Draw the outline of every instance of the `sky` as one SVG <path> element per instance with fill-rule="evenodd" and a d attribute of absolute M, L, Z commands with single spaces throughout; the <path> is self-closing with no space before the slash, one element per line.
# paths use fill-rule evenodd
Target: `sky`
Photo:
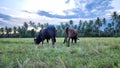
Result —
<path fill-rule="evenodd" d="M 69 22 L 67 21 L 72 20 L 77 24 L 79 21 L 80 20 L 85 20 L 94 19 L 98 17 L 103 18 L 103 17 L 108 18 L 109 18 L 111 14 L 115 11 L 118 13 L 120 13 L 120 8 L 119 3 L 120 5 L 120 0 L 0 0 L 0 27 L 9 26 L 22 26 L 25 21 L 27 22 L 32 21 L 36 23 L 45 23 L 54 24 L 52 25 L 60 24 L 62 22 Z"/>

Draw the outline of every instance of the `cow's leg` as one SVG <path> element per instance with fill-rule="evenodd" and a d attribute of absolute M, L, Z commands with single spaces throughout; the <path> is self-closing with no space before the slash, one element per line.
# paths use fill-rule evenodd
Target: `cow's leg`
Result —
<path fill-rule="evenodd" d="M 56 41 L 56 39 L 54 38 L 52 38 L 52 44 L 53 48 Z"/>
<path fill-rule="evenodd" d="M 67 36 L 66 38 L 65 36 L 63 44 L 64 43 L 68 42 L 67 41 Z"/>
<path fill-rule="evenodd" d="M 44 42 L 42 39 L 42 47 Z"/>
<path fill-rule="evenodd" d="M 77 43 L 78 38 L 77 35 L 74 39 L 75 43 Z"/>
<path fill-rule="evenodd" d="M 49 43 L 49 39 L 47 39 L 47 43 Z"/>
<path fill-rule="evenodd" d="M 54 45 L 54 38 L 52 38 L 52 45 Z"/>
<path fill-rule="evenodd" d="M 71 46 L 70 45 L 70 38 L 67 38 L 67 47 Z"/>
<path fill-rule="evenodd" d="M 56 42 L 56 39 L 54 37 L 54 42 Z"/>
<path fill-rule="evenodd" d="M 66 40 L 65 38 L 63 44 L 64 42 L 65 44 Z"/>
<path fill-rule="evenodd" d="M 70 38 L 72 39 L 71 43 L 73 43 L 74 38 Z"/>
<path fill-rule="evenodd" d="M 42 45 L 43 47 L 44 40 L 42 37 Z"/>
<path fill-rule="evenodd" d="M 75 43 L 77 43 L 77 38 L 74 39 Z"/>

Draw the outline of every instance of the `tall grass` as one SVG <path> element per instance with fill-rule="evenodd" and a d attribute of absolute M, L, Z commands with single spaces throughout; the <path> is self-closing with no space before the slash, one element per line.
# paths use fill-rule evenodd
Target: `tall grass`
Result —
<path fill-rule="evenodd" d="M 63 38 L 57 38 L 57 41 L 54 49 L 52 46 L 51 40 L 49 44 L 48 45 L 45 41 L 43 47 L 41 44 L 36 47 L 33 43 L 33 38 L 0 38 L 0 68 L 119 68 L 120 66 L 120 38 L 79 38 L 81 39 L 77 41 L 79 42 L 75 44 L 75 43 L 70 44 L 70 47 L 68 47 L 64 44 L 63 43 Z"/>

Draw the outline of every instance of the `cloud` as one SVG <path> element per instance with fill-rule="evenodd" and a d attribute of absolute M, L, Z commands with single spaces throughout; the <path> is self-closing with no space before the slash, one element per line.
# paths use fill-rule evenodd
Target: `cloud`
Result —
<path fill-rule="evenodd" d="M 8 20 L 12 19 L 12 17 L 8 15 L 0 13 L 0 18 L 5 19 L 3 20 Z"/>
<path fill-rule="evenodd" d="M 82 16 L 84 18 L 91 18 L 99 16 L 102 16 L 109 12 L 109 10 L 113 9 L 112 5 L 111 7 L 112 0 L 88 0 L 90 1 L 86 0 L 75 0 L 76 8 L 72 9 L 71 11 L 72 11 L 77 14 L 81 14 L 79 15 Z"/>
<path fill-rule="evenodd" d="M 70 2 L 70 0 L 66 0 L 65 2 L 66 4 Z"/>
<path fill-rule="evenodd" d="M 63 15 L 51 14 L 49 12 L 43 11 L 38 11 L 38 13 L 37 14 L 41 16 L 44 16 L 52 18 L 54 18 L 65 19 L 78 18 L 80 17 L 77 15 Z"/>
<path fill-rule="evenodd" d="M 6 26 L 13 27 L 14 25 L 9 23 L 5 21 L 2 21 L 1 19 L 0 23 L 0 27 L 5 27 Z"/>
<path fill-rule="evenodd" d="M 96 0 L 98 1 L 94 0 L 94 1 L 87 4 L 86 7 L 87 11 L 93 12 L 91 11 L 95 10 L 95 12 L 99 12 L 100 13 L 106 12 L 108 10 L 113 9 L 113 8 L 110 4 L 112 0 Z"/>
<path fill-rule="evenodd" d="M 32 12 L 25 10 L 23 10 L 21 11 L 27 13 L 32 14 Z"/>
<path fill-rule="evenodd" d="M 112 0 L 88 0 L 90 1 L 86 0 L 75 0 L 75 8 L 64 10 L 63 9 L 63 13 L 66 15 L 52 14 L 50 12 L 44 11 L 38 11 L 37 14 L 39 15 L 48 17 L 53 18 L 58 18 L 63 19 L 66 18 L 64 19 L 78 18 L 95 18 L 99 16 L 100 16 L 100 17 L 105 15 L 105 14 L 109 12 L 109 10 L 113 9 L 113 7 L 111 5 Z M 68 3 L 71 1 L 69 0 L 68 0 L 64 3 Z"/>

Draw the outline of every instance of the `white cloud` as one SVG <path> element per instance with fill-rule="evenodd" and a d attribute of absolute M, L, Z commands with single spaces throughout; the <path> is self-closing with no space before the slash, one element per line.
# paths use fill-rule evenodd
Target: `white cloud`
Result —
<path fill-rule="evenodd" d="M 54 17 L 54 18 L 49 17 L 45 16 L 37 15 L 36 12 L 38 12 L 40 10 L 45 11 L 49 13 L 55 15 L 53 14 L 65 16 L 66 15 L 72 15 L 77 14 L 75 15 L 79 18 L 74 18 L 73 20 L 75 20 L 73 21 L 77 20 L 75 23 L 77 22 L 78 23 L 80 19 L 83 19 L 82 20 L 86 18 L 86 20 L 92 18 L 90 19 L 94 19 L 90 16 L 97 17 L 95 16 L 99 15 L 97 16 L 102 15 L 102 16 L 106 17 L 110 17 L 108 16 L 114 11 L 118 11 L 116 12 L 120 13 L 120 9 L 119 4 L 120 4 L 120 0 L 114 0 L 112 1 L 112 5 L 114 8 L 115 9 L 107 10 L 105 11 L 106 13 L 104 14 L 105 15 L 101 14 L 103 10 L 106 9 L 107 8 L 104 8 L 104 6 L 103 4 L 103 6 L 99 5 L 99 3 L 97 3 L 103 1 L 101 0 L 21 0 L 25 2 L 24 3 L 19 1 L 18 0 L 19 6 L 12 4 L 17 7 L 17 9 L 13 7 L 5 6 L 1 6 L 0 9 L 0 13 L 7 14 L 5 15 L 9 15 L 14 18 L 8 21 L 9 20 L 2 20 L 0 17 L 0 21 L 5 21 L 3 22 L 11 23 L 17 25 L 22 25 L 25 21 L 29 22 L 30 20 L 36 23 L 40 22 L 41 23 L 58 24 L 61 22 L 66 22 L 70 20 L 68 19 L 59 19 Z M 101 6 L 99 8 L 103 9 L 101 10 L 99 11 L 98 11 L 99 9 L 94 7 L 97 7 L 97 5 Z M 30 11 L 28 13 L 21 10 L 23 10 Z M 86 6 L 88 4 L 90 5 L 88 5 L 86 9 Z M 106 0 L 107 3 L 108 0 Z M 68 1 L 67 3 L 65 2 Z M 89 18 L 86 17 L 88 17 L 89 15 Z M 103 3 L 105 3 L 104 1 Z M 12 5 L 11 3 L 10 5 Z M 103 13 L 105 12 L 103 11 Z M 82 17 L 80 18 L 78 17 Z M 72 10 L 74 11 L 71 11 Z"/>
<path fill-rule="evenodd" d="M 25 10 L 27 10 L 33 12 L 37 12 L 39 10 L 50 11 L 48 12 L 59 14 L 64 15 L 63 10 L 65 10 L 70 9 L 75 7 L 74 2 L 74 0 L 71 0 L 70 3 L 66 4 L 65 1 L 66 0 L 27 0 L 26 3 L 26 5 L 22 8 Z"/>
<path fill-rule="evenodd" d="M 0 18 L 0 22 L 1 21 L 4 19 Z"/>
<path fill-rule="evenodd" d="M 120 0 L 113 0 L 111 4 L 114 8 L 114 10 L 120 10 L 120 5 L 119 7 L 120 3 Z"/>

